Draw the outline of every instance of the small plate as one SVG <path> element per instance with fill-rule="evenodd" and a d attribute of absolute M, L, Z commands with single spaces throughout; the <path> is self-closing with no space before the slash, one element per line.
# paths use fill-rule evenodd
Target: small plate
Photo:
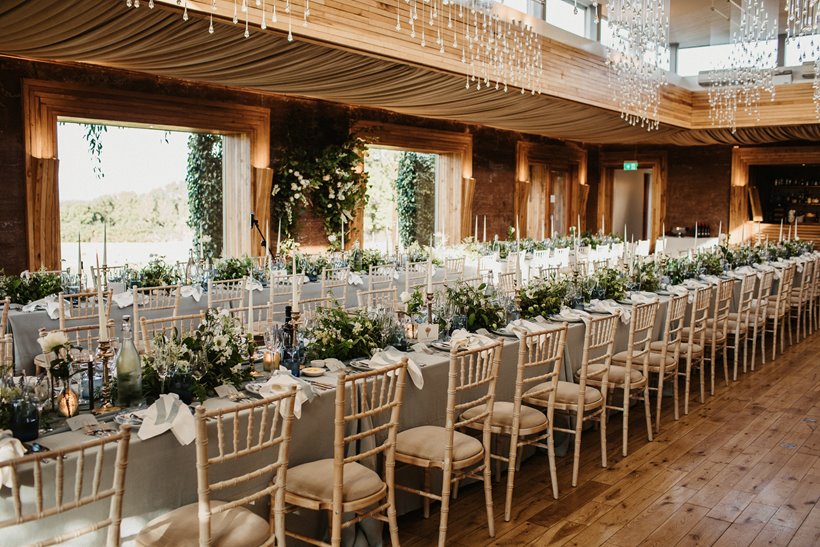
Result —
<path fill-rule="evenodd" d="M 145 410 L 139 411 L 124 412 L 119 414 L 114 417 L 114 421 L 118 424 L 123 425 L 137 426 L 141 426 L 144 418 Z"/>
<path fill-rule="evenodd" d="M 549 319 L 556 322 L 578 323 L 583 323 L 583 320 L 579 318 L 575 319 L 566 319 L 560 316 L 555 315 L 551 315 L 550 314 Z"/>
<path fill-rule="evenodd" d="M 311 377 L 316 377 L 323 376 L 326 370 L 324 368 L 316 367 L 306 367 L 300 370 L 300 374 L 304 376 Z"/>
<path fill-rule="evenodd" d="M 441 351 L 449 352 L 451 351 L 451 347 L 449 343 L 443 342 L 435 341 L 428 344 L 432 347 Z"/>
<path fill-rule="evenodd" d="M 506 328 L 502 328 L 502 329 L 493 330 L 489 331 L 492 333 L 500 336 L 513 338 L 517 338 L 517 335 L 512 331 Z"/>
<path fill-rule="evenodd" d="M 348 366 L 356 370 L 361 371 L 369 371 L 373 370 L 366 359 L 361 358 L 359 359 L 355 359 L 350 362 Z"/>

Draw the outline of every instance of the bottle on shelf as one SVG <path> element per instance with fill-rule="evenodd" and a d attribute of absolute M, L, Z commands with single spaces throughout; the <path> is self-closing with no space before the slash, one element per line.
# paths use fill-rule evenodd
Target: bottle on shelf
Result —
<path fill-rule="evenodd" d="M 117 394 L 116 405 L 122 407 L 132 407 L 140 405 L 143 401 L 141 369 L 141 361 L 134 342 L 130 319 L 126 314 L 123 318 L 122 329 L 122 339 L 119 352 L 115 361 L 117 380 Z"/>

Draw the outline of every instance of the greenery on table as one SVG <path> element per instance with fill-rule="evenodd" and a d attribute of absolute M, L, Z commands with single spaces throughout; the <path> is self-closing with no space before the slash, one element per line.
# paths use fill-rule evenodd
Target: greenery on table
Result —
<path fill-rule="evenodd" d="M 626 291 L 626 279 L 623 272 L 615 268 L 606 267 L 596 272 L 593 276 L 593 285 L 598 287 L 603 290 L 603 298 L 606 299 L 620 300 L 624 299 Z M 585 295 L 585 300 L 589 300 L 593 295 Z M 656 289 L 648 288 L 643 290 L 652 291 Z"/>
<path fill-rule="evenodd" d="M 0 275 L 0 299 L 8 297 L 12 302 L 24 305 L 30 302 L 42 299 L 50 295 L 59 293 L 62 289 L 61 275 L 54 273 L 50 273 L 43 271 L 27 273 L 19 276 L 9 275 Z"/>
<path fill-rule="evenodd" d="M 202 245 L 203 259 L 215 257 L 221 255 L 223 247 L 223 186 L 222 163 L 223 140 L 221 135 L 195 133 L 188 136 L 188 158 L 186 178 L 189 208 L 188 225 L 194 232 L 193 247 L 198 250 L 201 242 Z"/>
<path fill-rule="evenodd" d="M 662 266 L 656 262 L 652 261 L 646 261 L 636 265 L 633 269 L 630 277 L 633 282 L 637 283 L 641 291 L 656 292 L 661 288 L 661 283 L 659 271 Z"/>
<path fill-rule="evenodd" d="M 399 161 L 398 174 L 395 183 L 399 224 L 399 235 L 403 246 L 408 247 L 414 242 L 421 241 L 428 241 L 434 229 L 435 170 L 436 159 L 434 155 L 412 152 L 404 152 Z"/>
<path fill-rule="evenodd" d="M 48 363 L 47 367 L 52 378 L 63 381 L 68 380 L 73 373 L 72 366 L 74 360 L 71 354 L 72 345 L 65 334 L 61 331 L 53 331 L 44 335 L 37 340 L 44 355 L 54 354 L 54 358 Z"/>
<path fill-rule="evenodd" d="M 481 328 L 490 329 L 496 329 L 500 327 L 505 317 L 504 310 L 500 303 L 493 296 L 486 293 L 486 285 L 483 283 L 475 287 L 463 282 L 459 282 L 452 286 L 446 286 L 445 291 L 446 305 L 452 313 L 466 316 L 466 329 L 472 333 Z M 447 314 L 447 319 L 452 315 Z"/>
<path fill-rule="evenodd" d="M 0 430 L 10 429 L 11 421 L 11 402 L 22 397 L 22 392 L 18 387 L 0 385 Z"/>
<path fill-rule="evenodd" d="M 677 258 L 669 258 L 666 263 L 665 268 L 665 273 L 669 277 L 671 285 L 677 285 L 688 279 L 697 277 L 698 273 L 697 268 L 697 263 L 687 257 L 681 257 Z"/>
<path fill-rule="evenodd" d="M 171 285 L 177 283 L 179 277 L 175 267 L 164 262 L 162 258 L 157 257 L 150 260 L 148 264 L 139 271 L 139 279 L 142 287 L 151 287 L 167 285 Z"/>
<path fill-rule="evenodd" d="M 164 352 L 178 354 L 180 358 L 175 361 L 175 374 L 190 374 L 192 382 L 191 390 L 198 400 L 203 401 L 215 393 L 215 388 L 224 384 L 231 384 L 238 388 L 251 379 L 250 367 L 246 364 L 256 348 L 252 337 L 238 320 L 227 313 L 212 309 L 207 311 L 204 320 L 194 333 L 185 337 L 180 337 L 175 334 L 166 339 Z M 156 361 L 157 354 L 148 353 L 143 358 L 143 393 L 149 403 L 156 399 L 160 392 Z"/>
<path fill-rule="evenodd" d="M 217 281 L 224 280 L 240 279 L 250 276 L 253 270 L 253 262 L 251 258 L 247 257 L 241 258 L 224 258 L 217 261 L 214 267 L 213 279 Z"/>
<path fill-rule="evenodd" d="M 315 281 L 320 278 L 324 269 L 325 268 L 330 266 L 330 262 L 326 255 L 300 255 L 297 259 L 297 267 L 298 271 L 303 271 L 310 281 Z M 287 272 L 292 274 L 292 264 L 287 264 Z"/>
<path fill-rule="evenodd" d="M 521 315 L 526 318 L 532 318 L 540 315 L 545 317 L 560 311 L 561 306 L 565 304 L 565 300 L 570 283 L 569 279 L 563 278 L 554 280 L 540 277 L 534 279 L 525 287 L 520 291 L 521 305 Z"/>
<path fill-rule="evenodd" d="M 700 271 L 708 275 L 720 275 L 724 273 L 724 262 L 722 253 L 718 252 L 702 252 L 697 255 L 697 260 Z"/>
<path fill-rule="evenodd" d="M 360 249 L 357 244 L 349 254 L 348 259 L 349 266 L 351 271 L 368 273 L 370 266 L 378 266 L 390 263 L 387 256 L 379 250 L 369 249 Z"/>
<path fill-rule="evenodd" d="M 602 246 L 609 246 L 609 245 L 621 243 L 623 240 L 620 236 L 613 234 L 601 235 L 598 233 L 592 233 L 591 231 L 587 231 L 582 234 L 581 241 L 581 245 L 595 249 Z"/>
<path fill-rule="evenodd" d="M 305 336 L 310 340 L 306 349 L 307 359 L 323 359 L 332 357 L 342 360 L 371 356 L 373 350 L 384 346 L 384 340 L 380 339 L 381 330 L 376 325 L 370 314 L 365 310 L 347 311 L 335 301 L 331 306 L 319 308 Z"/>

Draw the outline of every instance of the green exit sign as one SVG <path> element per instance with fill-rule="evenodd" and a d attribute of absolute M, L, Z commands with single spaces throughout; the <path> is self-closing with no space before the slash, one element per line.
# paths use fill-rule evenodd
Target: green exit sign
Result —
<path fill-rule="evenodd" d="M 623 164 L 623 169 L 627 171 L 636 171 L 638 168 L 638 162 L 636 161 L 625 161 Z"/>

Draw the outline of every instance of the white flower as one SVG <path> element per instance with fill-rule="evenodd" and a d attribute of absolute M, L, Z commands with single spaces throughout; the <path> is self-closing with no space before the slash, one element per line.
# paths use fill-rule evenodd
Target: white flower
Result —
<path fill-rule="evenodd" d="M 402 303 L 406 303 L 410 301 L 411 297 L 410 293 L 406 291 L 403 291 L 400 295 L 400 300 Z"/>
<path fill-rule="evenodd" d="M 205 234 L 206 235 L 202 235 L 201 240 L 202 243 L 205 244 L 209 243 L 213 240 L 212 239 L 209 235 Z"/>
<path fill-rule="evenodd" d="M 291 189 L 295 191 L 296 189 L 297 191 L 298 187 L 296 183 L 292 183 L 291 185 Z"/>
<path fill-rule="evenodd" d="M 331 175 L 327 174 L 322 177 L 322 180 L 326 182 L 330 180 L 330 176 Z"/>
<path fill-rule="evenodd" d="M 53 351 L 57 348 L 68 344 L 68 340 L 65 334 L 61 331 L 53 331 L 42 337 L 38 338 L 38 342 L 43 352 L 47 354 Z"/>
<path fill-rule="evenodd" d="M 294 198 L 297 199 L 301 199 L 302 196 L 301 193 L 298 192 L 294 194 Z"/>
<path fill-rule="evenodd" d="M 328 241 L 331 243 L 335 243 L 336 239 L 337 239 L 335 234 L 332 234 L 328 236 Z"/>
<path fill-rule="evenodd" d="M 294 174 L 297 177 L 301 177 L 301 174 L 297 171 L 295 171 Z"/>

